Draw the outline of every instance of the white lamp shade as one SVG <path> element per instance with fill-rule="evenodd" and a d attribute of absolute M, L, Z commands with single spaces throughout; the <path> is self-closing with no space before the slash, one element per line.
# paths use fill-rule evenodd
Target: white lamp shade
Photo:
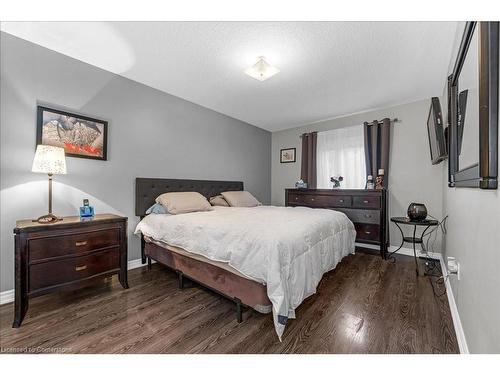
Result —
<path fill-rule="evenodd" d="M 66 166 L 65 153 L 64 148 L 46 145 L 37 145 L 35 156 L 33 161 L 32 172 L 51 174 L 67 174 Z"/>
<path fill-rule="evenodd" d="M 262 82 L 270 78 L 281 71 L 277 67 L 272 66 L 266 62 L 262 55 L 255 64 L 244 71 L 245 74 Z"/>

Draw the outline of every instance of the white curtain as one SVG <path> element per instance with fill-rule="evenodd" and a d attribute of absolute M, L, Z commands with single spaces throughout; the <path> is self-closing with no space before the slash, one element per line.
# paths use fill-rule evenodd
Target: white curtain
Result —
<path fill-rule="evenodd" d="M 341 188 L 365 189 L 366 177 L 363 125 L 335 129 L 330 131 L 318 132 L 317 139 L 317 188 L 332 188 L 330 177 L 341 175 L 344 179 L 341 184 Z"/>

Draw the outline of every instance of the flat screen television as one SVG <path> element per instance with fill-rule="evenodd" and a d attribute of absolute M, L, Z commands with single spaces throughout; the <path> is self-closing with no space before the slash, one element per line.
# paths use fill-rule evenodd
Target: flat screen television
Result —
<path fill-rule="evenodd" d="M 465 91 L 460 92 L 459 96 L 458 105 L 458 117 L 457 126 L 458 132 L 457 137 L 458 139 L 457 150 L 459 156 L 461 154 L 462 142 L 464 131 L 465 122 L 466 116 L 466 110 L 467 102 L 468 90 L 463 90 Z"/>
<path fill-rule="evenodd" d="M 430 108 L 427 122 L 427 126 L 430 150 L 431 160 L 432 164 L 437 164 L 446 159 L 447 157 L 447 153 L 445 140 L 443 123 L 440 102 L 438 97 L 433 97 L 431 100 L 431 104 Z"/>

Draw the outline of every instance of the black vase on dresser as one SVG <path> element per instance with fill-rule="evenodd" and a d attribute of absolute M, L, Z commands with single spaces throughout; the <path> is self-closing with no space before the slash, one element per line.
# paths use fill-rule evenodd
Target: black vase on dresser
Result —
<path fill-rule="evenodd" d="M 322 208 L 333 209 L 345 213 L 354 224 L 357 233 L 356 238 L 356 242 L 366 244 L 375 245 L 379 246 L 381 257 L 386 258 L 389 239 L 388 231 L 387 200 L 387 189 L 382 189 L 378 190 L 354 189 L 285 189 L 285 206 L 305 206 L 313 208 Z"/>

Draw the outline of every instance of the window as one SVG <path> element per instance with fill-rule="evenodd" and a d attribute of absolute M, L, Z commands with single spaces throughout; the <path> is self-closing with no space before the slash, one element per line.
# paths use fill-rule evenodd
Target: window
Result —
<path fill-rule="evenodd" d="M 365 188 L 366 178 L 363 125 L 359 125 L 322 132 L 318 132 L 317 139 L 317 188 L 332 188 L 330 177 L 340 175 L 345 178 L 340 187 L 345 188 L 361 189 Z"/>

